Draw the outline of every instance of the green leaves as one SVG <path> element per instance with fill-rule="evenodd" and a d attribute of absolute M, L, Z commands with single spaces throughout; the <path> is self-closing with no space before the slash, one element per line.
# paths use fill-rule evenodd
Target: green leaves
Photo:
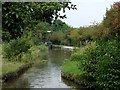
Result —
<path fill-rule="evenodd" d="M 94 87 L 92 88 L 120 88 L 119 84 L 120 82 L 120 61 L 119 63 L 120 57 L 119 55 L 120 49 L 119 50 L 120 45 L 120 41 L 117 39 L 112 39 L 114 40 L 109 40 L 105 42 L 102 40 L 101 40 L 98 42 L 97 42 L 95 47 L 93 48 L 91 47 L 87 48 L 83 51 L 72 54 L 71 59 L 71 60 L 76 61 L 80 61 L 79 66 L 80 71 L 81 69 L 85 71 L 86 72 L 85 76 L 88 78 L 83 81 L 86 81 L 85 85 L 86 84 L 88 88 Z M 91 81 L 88 79 L 90 78 L 94 79 Z"/>
<path fill-rule="evenodd" d="M 18 14 L 16 14 L 16 18 L 18 18 Z"/>
<path fill-rule="evenodd" d="M 41 10 L 41 13 L 44 14 L 43 10 Z"/>
<path fill-rule="evenodd" d="M 60 11 L 63 7 L 63 12 L 65 12 L 65 8 L 73 9 L 68 5 L 70 5 L 75 6 L 73 5 L 69 2 L 25 2 L 27 3 L 23 2 L 4 2 L 6 3 L 2 3 L 2 12 L 3 10 L 2 17 L 3 21 L 2 22 L 3 27 L 3 31 L 7 30 L 12 36 L 12 38 L 16 38 L 17 36 L 21 36 L 22 31 L 21 33 L 20 29 L 25 29 L 27 27 L 33 29 L 34 25 L 34 24 L 31 22 L 36 21 L 35 25 L 39 21 L 47 22 L 51 24 L 54 18 L 54 15 L 56 20 L 59 17 L 63 19 L 67 17 L 65 15 L 61 16 L 58 11 Z M 19 32 L 15 32 L 15 29 L 19 30 L 17 31 Z"/>
<path fill-rule="evenodd" d="M 63 8 L 63 13 L 65 13 L 65 8 Z"/>

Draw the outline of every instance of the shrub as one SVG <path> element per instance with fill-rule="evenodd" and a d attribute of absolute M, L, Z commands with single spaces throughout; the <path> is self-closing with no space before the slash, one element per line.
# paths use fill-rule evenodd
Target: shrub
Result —
<path fill-rule="evenodd" d="M 79 68 L 84 68 L 82 69 L 88 73 L 84 74 L 89 78 L 89 77 L 93 79 L 92 80 L 88 82 L 87 83 L 88 87 L 93 87 L 110 88 L 120 88 L 120 59 L 119 55 L 120 49 L 119 50 L 120 45 L 118 40 L 108 40 L 107 42 L 99 41 L 97 45 L 96 44 L 96 48 L 92 49 L 94 48 L 87 48 L 83 55 L 81 55 L 82 58 L 80 59 L 82 63 L 79 64 Z"/>
<path fill-rule="evenodd" d="M 11 36 L 9 32 L 2 31 L 2 40 L 5 41 L 10 41 Z"/>
<path fill-rule="evenodd" d="M 101 86 L 99 87 L 112 88 L 110 87 L 114 88 L 112 87 L 116 88 L 120 88 L 119 84 L 120 86 L 120 55 L 119 57 L 120 47 L 119 49 L 120 45 L 120 41 L 116 40 L 109 40 L 99 48 L 98 47 L 99 52 L 99 57 L 96 58 L 99 60 L 96 66 L 97 69 L 95 74 L 96 74 L 97 77 L 96 78 L 97 82 L 95 82 L 99 85 Z M 101 52 L 102 54 L 101 56 L 100 54 Z"/>
<path fill-rule="evenodd" d="M 30 52 L 29 55 L 31 55 L 32 59 L 32 60 L 38 57 L 40 57 L 40 59 L 46 59 L 46 56 L 48 49 L 49 48 L 44 45 L 40 45 L 38 46 L 34 46 L 29 49 L 28 52 Z"/>
<path fill-rule="evenodd" d="M 36 47 L 42 52 L 45 52 L 49 49 L 44 45 L 40 45 Z"/>
<path fill-rule="evenodd" d="M 73 55 L 72 53 L 70 60 L 73 61 L 80 61 L 82 58 L 82 54 L 78 53 L 74 53 Z"/>
<path fill-rule="evenodd" d="M 19 38 L 19 36 L 16 40 L 12 40 L 8 43 L 3 43 L 3 56 L 9 59 L 13 57 L 18 55 L 23 52 L 27 52 L 27 51 L 32 45 L 32 43 L 28 38 L 24 37 Z"/>

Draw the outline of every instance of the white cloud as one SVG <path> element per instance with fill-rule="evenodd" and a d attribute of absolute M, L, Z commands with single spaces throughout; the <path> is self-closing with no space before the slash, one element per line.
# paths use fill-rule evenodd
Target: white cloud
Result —
<path fill-rule="evenodd" d="M 67 24 L 74 27 L 87 26 L 92 24 L 91 22 L 97 21 L 96 22 L 98 23 L 102 21 L 103 20 L 103 16 L 104 16 L 106 12 L 106 8 L 110 9 L 110 5 L 113 5 L 114 1 L 115 2 L 119 0 L 70 0 L 73 4 L 77 5 L 76 8 L 77 6 L 77 10 L 66 10 L 67 19 L 63 19 L 61 20 L 67 23 Z M 62 10 L 61 13 L 62 15 Z"/>

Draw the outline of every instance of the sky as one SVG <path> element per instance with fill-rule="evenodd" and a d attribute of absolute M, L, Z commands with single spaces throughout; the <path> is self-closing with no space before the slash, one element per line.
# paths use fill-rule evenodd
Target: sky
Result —
<path fill-rule="evenodd" d="M 93 25 L 93 22 L 99 23 L 102 22 L 103 18 L 104 17 L 106 12 L 106 8 L 110 9 L 110 6 L 115 2 L 120 0 L 70 0 L 73 4 L 77 5 L 77 10 L 71 10 L 73 9 L 69 10 L 67 9 L 65 13 L 67 17 L 67 19 L 61 19 L 61 20 L 70 26 L 75 28 L 79 28 L 81 26 L 86 26 Z M 60 11 L 61 15 L 63 15 L 62 10 L 61 13 Z"/>

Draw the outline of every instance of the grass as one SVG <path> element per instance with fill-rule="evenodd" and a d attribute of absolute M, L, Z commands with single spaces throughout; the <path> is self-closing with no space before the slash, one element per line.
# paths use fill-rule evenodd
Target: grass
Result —
<path fill-rule="evenodd" d="M 58 47 L 63 47 L 65 45 L 52 45 Z"/>
<path fill-rule="evenodd" d="M 68 61 L 64 63 L 62 67 L 62 72 L 73 74 L 83 74 L 85 72 L 83 71 L 78 68 L 78 64 L 81 62 L 78 61 Z"/>
<path fill-rule="evenodd" d="M 27 53 L 21 53 L 22 57 L 21 56 L 22 61 L 19 61 L 19 57 L 18 59 L 15 59 L 18 61 L 12 60 L 14 61 L 8 61 L 6 57 L 6 60 L 4 57 L 2 60 L 2 75 L 5 75 L 9 73 L 16 72 L 21 68 L 25 66 L 35 62 L 36 61 L 38 60 L 36 60 L 39 56 L 39 60 L 37 61 L 41 60 L 40 61 L 46 58 L 47 57 L 45 57 L 47 52 L 47 48 L 46 47 L 41 45 L 42 46 L 38 46 L 32 47 L 30 48 L 31 54 Z"/>
<path fill-rule="evenodd" d="M 65 45 L 54 45 L 52 46 L 60 47 L 67 46 Z M 72 47 L 71 45 L 70 47 Z M 68 47 L 69 47 L 69 46 L 68 45 Z"/>
<path fill-rule="evenodd" d="M 9 73 L 18 71 L 19 69 L 20 68 L 26 65 L 25 63 L 17 62 L 11 62 L 4 60 L 2 60 L 2 75 L 5 75 Z"/>
<path fill-rule="evenodd" d="M 80 54 L 84 54 L 85 50 L 88 48 L 94 48 L 96 43 L 97 42 L 92 42 L 90 43 L 85 46 L 81 46 L 80 48 L 75 50 L 75 51 L 71 56 L 71 60 L 68 61 L 63 64 L 62 68 L 62 72 L 72 74 L 81 75 L 85 73 L 86 72 L 79 68 L 81 67 L 79 66 L 81 62 L 81 58 Z"/>
<path fill-rule="evenodd" d="M 85 52 L 85 49 L 91 47 L 91 48 L 95 48 L 96 44 L 96 42 L 92 42 L 90 43 L 85 46 L 81 46 L 80 48 L 76 49 L 76 53 L 80 53 L 81 54 Z"/>

